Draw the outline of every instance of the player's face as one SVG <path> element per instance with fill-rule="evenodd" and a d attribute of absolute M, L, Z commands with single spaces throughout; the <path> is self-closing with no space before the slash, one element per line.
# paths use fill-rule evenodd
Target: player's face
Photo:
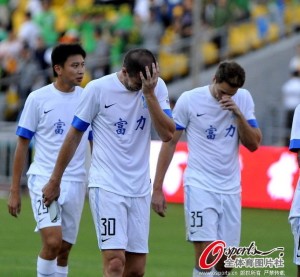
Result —
<path fill-rule="evenodd" d="M 83 79 L 85 69 L 85 65 L 84 58 L 80 55 L 73 55 L 75 56 L 70 56 L 66 61 L 63 67 L 60 67 L 60 69 L 58 75 L 65 84 L 71 86 L 75 86 L 80 85 Z"/>
<path fill-rule="evenodd" d="M 225 82 L 221 82 L 223 83 L 215 83 L 213 87 L 213 90 L 214 96 L 218 101 L 225 97 L 231 97 L 237 93 L 238 88 L 232 87 L 227 83 Z"/>
<path fill-rule="evenodd" d="M 138 91 L 142 89 L 142 83 L 141 79 L 139 75 L 132 77 L 131 75 L 131 78 L 127 72 L 124 74 L 124 78 L 123 83 L 127 90 L 134 92 Z"/>

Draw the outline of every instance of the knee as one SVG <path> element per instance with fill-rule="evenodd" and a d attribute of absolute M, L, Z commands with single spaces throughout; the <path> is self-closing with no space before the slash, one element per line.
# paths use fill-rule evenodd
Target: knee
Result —
<path fill-rule="evenodd" d="M 51 251 L 57 252 L 58 253 L 61 247 L 62 242 L 61 241 L 61 240 L 56 237 L 52 236 L 45 238 L 44 241 L 44 247 L 50 250 Z"/>
<path fill-rule="evenodd" d="M 107 264 L 107 268 L 106 270 L 108 274 L 108 276 L 111 276 L 112 272 L 113 273 L 117 275 L 122 275 L 124 271 L 125 263 L 126 262 L 117 257 L 113 257 L 115 258 L 110 259 Z"/>
<path fill-rule="evenodd" d="M 39 254 L 41 258 L 43 258 L 47 260 L 52 260 L 56 258 L 59 252 L 61 245 L 61 241 L 54 237 L 48 237 L 43 239 L 43 243 L 42 248 L 40 254 Z"/>

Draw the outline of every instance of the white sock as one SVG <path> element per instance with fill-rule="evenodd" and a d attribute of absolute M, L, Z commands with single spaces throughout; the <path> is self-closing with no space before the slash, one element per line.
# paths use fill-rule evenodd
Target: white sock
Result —
<path fill-rule="evenodd" d="M 192 277 L 195 277 L 200 276 L 199 273 L 199 272 L 195 267 L 193 270 L 193 273 Z"/>
<path fill-rule="evenodd" d="M 193 269 L 193 273 L 192 277 L 197 277 L 202 276 L 209 277 L 218 276 L 215 274 L 213 274 L 217 272 L 214 267 L 213 267 L 211 271 L 202 271 L 195 268 Z"/>
<path fill-rule="evenodd" d="M 37 277 L 42 277 L 46 276 L 49 277 L 53 277 L 55 276 L 56 266 L 56 259 L 52 260 L 47 260 L 43 259 L 38 256 L 37 263 Z"/>
<path fill-rule="evenodd" d="M 68 266 L 63 266 L 65 267 L 59 266 L 57 266 L 56 271 L 55 277 L 67 277 L 68 275 Z"/>

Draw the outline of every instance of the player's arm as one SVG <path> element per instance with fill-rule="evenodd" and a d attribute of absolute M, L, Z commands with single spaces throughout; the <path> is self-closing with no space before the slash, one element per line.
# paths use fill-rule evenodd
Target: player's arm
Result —
<path fill-rule="evenodd" d="M 15 217 L 17 217 L 21 210 L 21 196 L 20 187 L 22 174 L 25 166 L 25 163 L 27 156 L 30 140 L 22 137 L 18 137 L 15 153 L 14 158 L 13 167 L 12 182 L 10 188 L 10 192 L 8 200 L 8 210 L 11 215 Z"/>
<path fill-rule="evenodd" d="M 73 157 L 80 142 L 84 132 L 78 130 L 72 126 L 71 126 L 68 132 L 60 150 L 54 169 L 50 178 L 48 182 L 42 190 L 44 197 L 44 202 L 46 206 L 49 206 L 53 201 L 59 197 L 60 191 L 60 183 L 64 172 L 69 163 Z"/>
<path fill-rule="evenodd" d="M 179 140 L 183 131 L 181 130 L 176 130 L 173 137 L 169 142 L 163 142 L 160 151 L 156 168 L 156 172 L 154 180 L 153 188 L 152 201 L 152 209 L 161 216 L 164 217 L 167 208 L 165 199 L 163 191 L 163 181 L 168 168 L 172 160 L 176 147 L 177 143 Z"/>
<path fill-rule="evenodd" d="M 164 113 L 160 106 L 154 91 L 158 80 L 159 72 L 158 64 L 153 63 L 152 68 L 152 77 L 148 67 L 146 67 L 146 74 L 147 78 L 145 78 L 141 72 L 140 75 L 143 85 L 143 93 L 146 100 L 151 119 L 154 127 L 161 140 L 165 142 L 170 140 L 173 135 L 175 130 L 175 126 L 174 122 L 168 115 Z"/>
<path fill-rule="evenodd" d="M 300 169 L 300 148 L 297 152 L 297 158 L 298 166 Z"/>
<path fill-rule="evenodd" d="M 242 113 L 231 97 L 223 96 L 221 100 L 219 102 L 221 106 L 223 109 L 232 111 L 236 118 L 236 121 L 238 130 L 239 138 L 241 142 L 248 150 L 252 152 L 256 150 L 259 146 L 261 142 L 262 138 L 262 134 L 260 129 L 256 126 L 251 126 Z"/>
<path fill-rule="evenodd" d="M 241 115 L 237 117 L 237 122 L 239 137 L 241 142 L 248 150 L 252 152 L 258 149 L 262 139 L 262 135 L 261 131 L 258 127 L 254 127 L 250 125 L 242 114 Z"/>

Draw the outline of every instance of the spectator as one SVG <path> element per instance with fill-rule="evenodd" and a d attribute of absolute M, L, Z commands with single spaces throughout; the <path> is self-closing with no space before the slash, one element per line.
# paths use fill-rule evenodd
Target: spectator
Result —
<path fill-rule="evenodd" d="M 154 53 L 155 55 L 158 54 L 159 49 L 160 45 L 160 41 L 164 33 L 164 27 L 161 22 L 157 19 L 156 14 L 155 8 L 150 8 L 149 14 L 149 18 L 148 20 L 143 22 L 142 25 L 141 30 L 141 34 L 143 47 L 148 49 Z"/>
<path fill-rule="evenodd" d="M 2 67 L 9 75 L 15 73 L 15 72 L 17 68 L 17 60 L 16 58 L 18 57 L 23 45 L 22 44 L 22 43 L 17 37 L 13 31 L 9 31 L 6 39 L 1 41 L 0 44 L 0 62 Z"/>
<path fill-rule="evenodd" d="M 284 128 L 285 126 L 284 144 L 289 147 L 290 140 L 290 136 L 292 124 L 294 113 L 294 111 L 297 105 L 300 104 L 300 69 L 298 70 L 294 69 L 291 73 L 291 75 L 290 79 L 285 82 L 282 87 L 282 93 L 284 112 Z"/>
<path fill-rule="evenodd" d="M 38 13 L 34 16 L 34 21 L 39 25 L 41 30 L 41 34 L 47 46 L 52 46 L 56 43 L 58 38 L 58 34 L 56 30 L 56 17 L 54 13 L 51 9 L 51 0 L 41 0 L 42 2 L 42 11 Z"/>
<path fill-rule="evenodd" d="M 298 43 L 295 48 L 295 52 L 296 52 L 295 54 L 291 59 L 289 63 L 289 68 L 291 73 L 294 73 L 296 71 L 300 71 L 300 43 Z"/>
<path fill-rule="evenodd" d="M 18 82 L 17 86 L 18 90 L 18 93 L 20 100 L 21 107 L 23 107 L 24 103 L 30 92 L 35 90 L 45 85 L 46 81 L 44 75 L 40 74 L 41 70 L 40 65 L 34 57 L 33 53 L 29 46 L 25 44 L 22 49 L 18 61 L 18 65 L 16 73 L 18 74 Z"/>
<path fill-rule="evenodd" d="M 31 49 L 35 49 L 36 47 L 37 40 L 40 34 L 41 33 L 40 28 L 32 19 L 31 12 L 27 11 L 25 14 L 25 20 L 21 26 L 20 27 L 18 34 L 19 39 L 21 40 L 28 45 Z"/>
<path fill-rule="evenodd" d="M 110 73 L 109 59 L 110 51 L 110 45 L 109 43 L 103 35 L 103 33 L 102 28 L 98 27 L 97 27 L 94 34 L 95 36 L 95 41 L 96 43 L 95 50 L 87 56 L 86 61 L 86 65 L 87 69 L 91 72 L 93 80 L 94 79 L 99 78 Z"/>

